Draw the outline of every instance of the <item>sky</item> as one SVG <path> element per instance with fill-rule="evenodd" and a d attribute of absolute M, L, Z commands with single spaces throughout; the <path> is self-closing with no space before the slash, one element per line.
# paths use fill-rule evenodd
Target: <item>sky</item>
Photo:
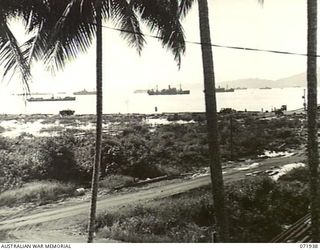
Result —
<path fill-rule="evenodd" d="M 211 39 L 213 44 L 248 47 L 253 48 L 296 52 L 301 53 L 306 53 L 306 41 L 307 33 L 306 0 L 266 0 L 263 7 L 259 6 L 256 0 L 208 0 L 211 31 Z M 147 38 L 147 43 L 140 57 L 123 39 L 116 30 L 103 29 L 104 47 L 103 75 L 105 89 L 110 90 L 154 88 L 157 84 L 161 89 L 169 84 L 174 85 L 182 84 L 182 86 L 203 85 L 201 53 L 200 45 L 187 44 L 186 52 L 182 59 L 182 64 L 179 70 L 173 58 L 172 54 L 162 47 L 158 40 L 151 38 Z M 213 52 L 216 81 L 219 82 L 247 78 L 277 79 L 304 72 L 306 68 L 306 57 L 300 56 L 272 54 L 263 52 L 255 52 L 213 47 Z M 95 89 L 95 49 L 93 45 L 88 53 L 79 55 L 78 59 L 69 63 L 63 71 L 59 72 L 54 76 L 44 70 L 42 63 L 37 63 L 32 67 L 33 81 L 30 90 L 34 92 L 39 91 L 54 92 L 63 91 L 70 92 L 82 89 Z M 183 22 L 187 41 L 200 42 L 197 4 L 195 5 Z M 12 30 L 20 39 L 24 29 L 17 23 L 13 23 Z M 9 84 L 9 89 L 17 89 L 17 81 L 15 77 Z M 113 26 L 109 23 L 105 23 L 106 26 Z M 149 33 L 146 28 L 145 33 Z"/>

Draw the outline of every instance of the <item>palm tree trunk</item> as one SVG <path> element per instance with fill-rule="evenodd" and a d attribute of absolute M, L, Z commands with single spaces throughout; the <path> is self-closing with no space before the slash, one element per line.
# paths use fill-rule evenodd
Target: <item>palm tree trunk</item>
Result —
<path fill-rule="evenodd" d="M 91 191 L 91 202 L 89 222 L 88 235 L 88 243 L 93 242 L 95 227 L 96 207 L 97 201 L 98 185 L 100 169 L 101 161 L 101 156 L 102 134 L 102 112 L 103 114 L 102 105 L 103 100 L 102 85 L 102 26 L 101 5 L 101 1 L 98 1 L 96 11 L 96 20 L 97 24 L 96 39 L 96 89 L 97 93 L 96 108 L 96 133 L 95 156 L 94 167 L 93 169 Z"/>
<path fill-rule="evenodd" d="M 212 188 L 215 218 L 217 227 L 217 236 L 216 240 L 220 242 L 227 242 L 229 239 L 228 227 L 226 215 L 224 196 L 224 188 L 220 156 L 218 132 L 218 124 L 216 100 L 214 70 L 210 35 L 210 31 L 207 0 L 198 0 L 199 12 L 199 21 L 200 27 L 201 43 L 203 66 L 205 97 L 206 111 L 207 125 L 210 161 L 210 165 Z"/>
<path fill-rule="evenodd" d="M 312 238 L 313 242 L 320 242 L 319 227 L 320 203 L 319 190 L 318 167 L 319 163 L 318 154 L 317 127 L 317 56 L 316 58 L 317 50 L 317 0 L 308 0 L 307 4 L 308 14 L 308 48 L 307 71 L 308 105 L 307 118 L 308 116 L 308 163 L 310 171 L 310 186 L 311 208 L 311 218 Z"/>

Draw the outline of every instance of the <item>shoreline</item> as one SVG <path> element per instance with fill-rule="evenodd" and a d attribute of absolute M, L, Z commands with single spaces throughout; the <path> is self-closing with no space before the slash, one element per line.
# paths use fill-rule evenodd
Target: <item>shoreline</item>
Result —
<path fill-rule="evenodd" d="M 58 114 L 0 114 L 0 136 L 9 137 L 17 137 L 21 135 L 29 137 L 32 136 L 38 136 L 42 137 L 49 136 L 56 136 L 64 132 L 83 133 L 94 131 L 96 122 L 96 114 L 76 114 L 63 116 Z M 143 124 L 148 125 L 152 127 L 161 125 L 194 123 L 205 124 L 206 120 L 206 114 L 203 112 L 165 112 L 161 113 L 144 114 L 136 113 L 125 114 L 119 113 L 113 114 L 103 114 L 103 125 L 104 133 L 108 132 L 115 133 L 126 127 L 130 124 L 134 125 Z M 227 109 L 218 113 L 220 119 L 244 119 L 250 117 L 254 119 L 270 119 L 284 117 L 284 119 L 288 119 L 295 118 L 304 119 L 304 110 L 302 109 L 290 111 L 285 111 L 283 116 L 277 116 L 274 112 L 242 111 L 235 111 Z"/>

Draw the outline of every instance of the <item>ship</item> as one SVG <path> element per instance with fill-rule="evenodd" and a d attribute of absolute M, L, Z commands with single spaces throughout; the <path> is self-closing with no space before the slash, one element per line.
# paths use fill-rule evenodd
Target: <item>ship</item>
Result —
<path fill-rule="evenodd" d="M 76 97 L 67 96 L 65 97 L 55 97 L 53 96 L 49 98 L 39 97 L 31 97 L 26 100 L 29 102 L 36 102 L 53 101 L 75 101 L 76 99 Z"/>
<path fill-rule="evenodd" d="M 266 90 L 273 89 L 270 87 L 263 87 L 261 88 L 258 89 Z"/>
<path fill-rule="evenodd" d="M 168 89 L 162 89 L 160 92 L 158 89 L 158 85 L 155 90 L 153 89 L 147 91 L 148 94 L 151 95 L 179 95 L 190 94 L 190 90 L 182 90 L 181 86 L 180 84 L 180 89 L 175 88 L 171 88 L 170 84 L 169 86 L 168 84 Z"/>
<path fill-rule="evenodd" d="M 85 89 L 82 90 L 77 92 L 72 93 L 75 95 L 96 95 L 96 91 L 88 91 Z"/>
<path fill-rule="evenodd" d="M 234 89 L 232 88 L 227 88 L 229 87 L 225 88 L 221 87 L 219 85 L 219 87 L 215 89 L 216 93 L 227 92 L 234 92 Z"/>

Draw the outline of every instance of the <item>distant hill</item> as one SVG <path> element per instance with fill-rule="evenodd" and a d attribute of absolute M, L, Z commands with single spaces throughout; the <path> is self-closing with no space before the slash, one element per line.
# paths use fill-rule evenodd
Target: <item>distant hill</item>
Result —
<path fill-rule="evenodd" d="M 275 81 L 275 84 L 279 86 L 280 87 L 306 87 L 306 73 L 302 73 L 280 79 Z M 318 75 L 320 72 L 318 68 L 318 70 Z"/>
<path fill-rule="evenodd" d="M 236 80 L 230 81 L 226 81 L 217 83 L 217 86 L 225 87 L 228 85 L 229 88 L 235 88 L 239 87 L 244 88 L 244 87 L 249 88 L 258 88 L 269 87 L 273 88 L 294 87 L 306 87 L 306 73 L 302 73 L 294 75 L 284 78 L 283 78 L 276 80 L 259 79 L 259 78 L 253 79 L 255 78 L 243 79 Z M 318 69 L 318 75 L 320 75 L 320 69 Z"/>

